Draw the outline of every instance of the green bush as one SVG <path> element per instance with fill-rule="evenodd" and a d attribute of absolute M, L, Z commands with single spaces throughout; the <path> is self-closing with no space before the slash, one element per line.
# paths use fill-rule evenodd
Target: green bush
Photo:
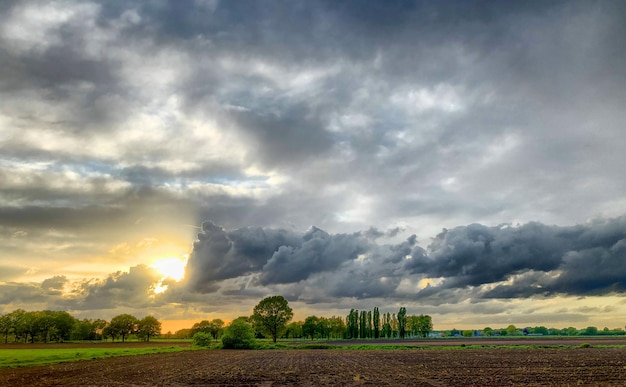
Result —
<path fill-rule="evenodd" d="M 222 337 L 222 346 L 226 349 L 252 349 L 255 345 L 254 331 L 250 325 L 241 319 L 236 319 L 227 327 L 223 336 Z"/>
<path fill-rule="evenodd" d="M 193 341 L 194 345 L 199 346 L 207 347 L 211 345 L 212 338 L 211 334 L 203 332 L 196 332 L 193 337 Z"/>

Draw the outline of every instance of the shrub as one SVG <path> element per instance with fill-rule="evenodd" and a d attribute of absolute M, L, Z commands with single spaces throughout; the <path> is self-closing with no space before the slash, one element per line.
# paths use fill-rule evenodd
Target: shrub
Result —
<path fill-rule="evenodd" d="M 591 348 L 591 345 L 588 343 L 581 343 L 579 346 L 579 348 Z"/>
<path fill-rule="evenodd" d="M 255 345 L 254 331 L 250 325 L 241 319 L 236 319 L 227 327 L 223 336 L 222 337 L 222 346 L 226 349 L 252 349 Z"/>
<path fill-rule="evenodd" d="M 212 338 L 211 334 L 203 332 L 196 332 L 193 337 L 193 341 L 194 345 L 206 347 L 210 346 Z"/>

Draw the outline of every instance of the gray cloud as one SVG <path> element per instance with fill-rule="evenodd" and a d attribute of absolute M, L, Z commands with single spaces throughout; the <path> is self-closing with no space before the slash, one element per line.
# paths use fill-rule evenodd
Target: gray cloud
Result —
<path fill-rule="evenodd" d="M 148 297 L 155 284 L 158 280 L 160 276 L 153 270 L 144 265 L 139 265 L 130 268 L 128 272 L 117 272 L 110 275 L 105 279 L 101 281 L 92 281 L 84 282 L 78 291 L 81 296 L 77 300 L 73 300 L 69 303 L 72 309 L 112 309 L 123 306 L 127 307 L 144 308 L 154 304 Z"/>
<path fill-rule="evenodd" d="M 313 273 L 324 271 L 332 271 L 338 268 L 342 262 L 356 259 L 359 254 L 369 250 L 367 242 L 356 235 L 341 234 L 332 236 L 324 231 L 312 226 L 307 232 L 302 235 L 302 244 L 298 246 L 280 246 L 264 266 L 261 280 L 261 284 L 274 283 L 283 283 L 294 282 L 305 279 Z"/>
<path fill-rule="evenodd" d="M 63 291 L 63 287 L 68 281 L 65 276 L 55 276 L 44 280 L 41 284 L 41 288 L 49 295 L 61 295 Z"/>
<path fill-rule="evenodd" d="M 205 222 L 186 269 L 192 288 L 203 292 L 218 292 L 221 280 L 258 274 L 258 283 L 247 283 L 240 288 L 289 284 L 288 292 L 305 297 L 303 288 L 327 289 L 318 296 L 369 298 L 382 297 L 458 301 L 462 299 L 505 298 L 564 295 L 599 295 L 624 292 L 626 271 L 622 269 L 626 243 L 626 219 L 621 217 L 570 227 L 549 226 L 534 222 L 519 226 L 503 225 L 492 227 L 475 224 L 442 231 L 425 250 L 416 244 L 415 235 L 398 244 L 378 244 L 359 233 L 331 235 L 315 227 L 300 235 L 288 231 L 259 228 L 228 231 L 210 222 Z M 416 287 L 421 280 L 439 281 L 420 288 Z"/>
<path fill-rule="evenodd" d="M 6 305 L 20 303 L 23 305 L 34 304 L 40 303 L 46 301 L 46 296 L 44 293 L 42 288 L 36 284 L 28 283 L 29 284 L 13 282 L 0 284 L 0 303 Z"/>
<path fill-rule="evenodd" d="M 428 248 L 428 256 L 410 260 L 407 265 L 412 271 L 422 273 L 430 277 L 441 277 L 446 278 L 439 288 L 459 288 L 489 284 L 497 284 L 494 288 L 485 292 L 485 297 L 508 298 L 558 294 L 581 295 L 607 294 L 614 292 L 624 293 L 624 279 L 626 272 L 623 268 L 626 238 L 626 219 L 622 217 L 571 227 L 546 226 L 535 222 L 517 227 L 504 226 L 488 227 L 477 224 L 442 232 Z M 510 280 L 510 283 L 498 283 Z"/>
<path fill-rule="evenodd" d="M 189 259 L 186 269 L 188 280 L 193 289 L 203 292 L 208 292 L 217 290 L 215 281 L 236 277 L 258 271 L 267 263 L 273 253 L 278 250 L 280 246 L 298 246 L 301 242 L 294 233 L 284 230 L 265 230 L 261 228 L 246 228 L 228 232 L 223 228 L 210 222 L 203 222 L 202 230 L 198 235 L 198 239 L 194 244 L 194 249 Z"/>

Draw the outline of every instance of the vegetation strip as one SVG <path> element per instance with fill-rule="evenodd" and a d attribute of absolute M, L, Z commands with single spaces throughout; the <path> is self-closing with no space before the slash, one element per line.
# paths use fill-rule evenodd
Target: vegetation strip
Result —
<path fill-rule="evenodd" d="M 170 347 L 112 348 L 99 348 L 89 347 L 82 349 L 75 348 L 59 349 L 0 349 L 0 368 L 9 368 L 31 366 L 37 366 L 76 361 L 99 359 L 112 357 L 177 352 L 195 349 L 194 347 L 188 347 L 172 346 Z"/>

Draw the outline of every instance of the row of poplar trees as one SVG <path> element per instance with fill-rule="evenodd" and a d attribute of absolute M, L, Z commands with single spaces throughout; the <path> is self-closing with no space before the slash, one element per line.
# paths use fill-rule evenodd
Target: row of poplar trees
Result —
<path fill-rule="evenodd" d="M 346 318 L 346 326 L 347 338 L 404 338 L 408 336 L 416 337 L 427 337 L 429 333 L 433 330 L 433 326 L 431 317 L 427 315 L 413 315 L 407 316 L 405 307 L 401 307 L 397 313 L 386 313 L 380 314 L 378 307 L 375 307 L 373 311 L 359 311 L 352 308 Z"/>

